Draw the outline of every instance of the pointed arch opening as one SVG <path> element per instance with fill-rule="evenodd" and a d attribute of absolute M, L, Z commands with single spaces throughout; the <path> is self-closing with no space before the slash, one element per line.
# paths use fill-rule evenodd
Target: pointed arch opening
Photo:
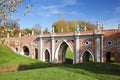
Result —
<path fill-rule="evenodd" d="M 16 48 L 16 52 L 18 52 L 18 48 Z"/>
<path fill-rule="evenodd" d="M 30 52 L 28 47 L 26 46 L 23 47 L 24 55 L 29 56 Z"/>
<path fill-rule="evenodd" d="M 45 60 L 46 62 L 50 62 L 50 54 L 48 50 L 46 48 L 45 53 Z"/>
<path fill-rule="evenodd" d="M 73 64 L 73 54 L 70 47 L 69 46 L 66 42 L 63 42 L 60 46 L 59 48 L 57 58 L 58 56 L 58 62 L 62 63 Z"/>
<path fill-rule="evenodd" d="M 106 62 L 114 62 L 115 61 L 115 57 L 113 53 L 109 52 L 107 52 L 106 55 Z"/>
<path fill-rule="evenodd" d="M 82 62 L 94 62 L 94 58 L 92 54 L 88 51 L 85 51 L 82 56 Z"/>
<path fill-rule="evenodd" d="M 38 59 L 38 50 L 39 49 L 35 48 L 35 59 Z"/>

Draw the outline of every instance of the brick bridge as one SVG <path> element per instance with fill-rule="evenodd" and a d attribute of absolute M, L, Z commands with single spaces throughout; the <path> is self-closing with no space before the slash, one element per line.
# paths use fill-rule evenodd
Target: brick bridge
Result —
<path fill-rule="evenodd" d="M 110 61 L 120 62 L 120 29 L 102 30 L 97 30 L 97 29 L 93 31 L 77 31 L 73 33 L 63 33 L 55 34 L 57 33 L 45 34 L 35 35 L 27 36 L 15 37 L 3 38 L 1 39 L 2 43 L 6 44 L 19 54 L 24 55 L 28 57 L 30 57 L 34 59 L 38 59 L 43 61 L 47 61 L 53 63 L 61 63 L 66 61 L 66 51 L 68 47 L 69 47 L 72 53 L 73 59 L 73 64 L 82 62 L 86 61 L 90 61 L 92 59 L 93 62 L 112 62 Z M 91 55 L 91 59 L 90 57 Z"/>

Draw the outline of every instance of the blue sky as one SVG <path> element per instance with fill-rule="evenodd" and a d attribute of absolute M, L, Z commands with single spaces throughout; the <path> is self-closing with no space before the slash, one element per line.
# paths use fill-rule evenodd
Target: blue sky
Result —
<path fill-rule="evenodd" d="M 20 18 L 19 22 L 20 26 L 21 29 L 26 28 L 30 28 L 34 27 L 35 24 L 40 24 L 43 30 L 47 27 L 51 30 L 52 23 L 58 20 L 63 17 L 64 17 L 65 20 L 81 20 L 88 21 L 94 24 L 96 24 L 97 21 L 99 21 L 100 25 L 104 24 L 104 28 L 106 29 L 117 28 L 120 23 L 120 0 L 24 0 L 24 1 L 21 6 L 15 14 L 15 18 Z M 26 15 L 27 16 L 22 17 L 21 15 L 24 13 L 25 5 L 30 4 L 28 3 L 32 3 L 31 12 Z"/>

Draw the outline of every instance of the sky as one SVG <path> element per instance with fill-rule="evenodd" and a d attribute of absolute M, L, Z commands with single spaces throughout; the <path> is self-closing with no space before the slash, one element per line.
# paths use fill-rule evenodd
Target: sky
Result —
<path fill-rule="evenodd" d="M 47 26 L 50 31 L 51 29 L 52 23 L 57 21 L 62 18 L 64 18 L 66 20 L 82 20 L 91 22 L 92 24 L 96 24 L 96 23 L 98 20 L 100 25 L 104 25 L 104 29 L 114 29 L 118 28 L 118 24 L 120 24 L 120 0 L 24 0 L 21 5 L 18 9 L 19 10 L 15 13 L 15 17 L 16 19 L 19 18 L 19 22 L 20 26 L 21 29 L 26 28 L 31 28 L 35 26 L 35 24 L 40 24 L 43 31 Z M 32 5 L 31 9 L 30 7 L 31 12 L 24 16 L 25 17 L 22 16 L 25 10 L 26 5 L 28 4 L 31 3 Z"/>

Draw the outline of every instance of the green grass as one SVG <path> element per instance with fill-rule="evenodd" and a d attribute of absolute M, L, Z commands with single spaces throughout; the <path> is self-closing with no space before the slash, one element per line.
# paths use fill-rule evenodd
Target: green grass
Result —
<path fill-rule="evenodd" d="M 0 79 L 1 80 L 4 78 L 4 80 L 10 80 L 8 79 L 13 80 L 74 80 L 72 79 L 77 80 L 95 80 L 95 79 L 86 75 L 87 76 L 80 74 L 79 74 L 72 72 L 62 69 L 55 67 L 53 68 L 48 68 L 38 69 L 25 71 L 21 71 L 16 73 L 16 72 L 9 73 L 3 74 L 1 74 L 2 78 L 1 76 Z"/>
<path fill-rule="evenodd" d="M 66 62 L 65 63 L 69 64 L 73 64 L 73 54 L 69 47 L 68 47 L 66 51 Z"/>
<path fill-rule="evenodd" d="M 82 63 L 73 65 L 69 64 L 57 64 L 50 67 L 49 66 L 45 68 L 34 69 L 28 70 L 23 71 L 13 72 L 4 73 L 0 74 L 0 80 L 4 79 L 5 80 L 120 80 L 120 65 L 118 64 L 102 63 L 92 63 L 88 62 L 90 63 Z"/>
<path fill-rule="evenodd" d="M 0 70 L 2 70 L 2 69 L 7 69 L 8 70 L 9 69 L 10 72 L 11 70 L 15 71 L 14 70 L 18 69 L 19 70 L 19 69 L 27 69 L 27 68 L 42 67 L 43 65 L 47 63 L 40 62 L 40 61 L 34 59 L 35 60 L 31 59 L 31 58 L 25 57 L 20 55 L 14 52 L 9 48 L 1 44 L 0 44 Z M 38 65 L 38 64 L 41 64 L 41 65 Z M 13 67 L 14 67 L 14 70 L 13 70 Z M 10 69 L 12 69 L 10 70 Z M 27 68 L 26 67 L 27 67 Z"/>
<path fill-rule="evenodd" d="M 10 72 L 0 73 L 0 80 L 120 80 L 120 64 L 114 63 L 94 63 L 90 62 L 75 64 L 65 64 L 67 63 L 61 64 L 55 64 L 45 63 L 38 60 L 34 60 L 29 58 L 24 57 L 14 53 L 12 50 L 5 46 L 0 45 L 0 69 L 8 68 L 9 70 L 9 66 L 12 66 L 14 69 L 14 65 L 18 65 L 18 69 L 19 68 L 23 71 L 16 71 Z M 28 70 L 23 70 L 26 69 Z"/>
<path fill-rule="evenodd" d="M 67 48 L 66 53 L 66 58 L 71 59 L 73 59 L 73 54 L 71 50 L 69 49 L 71 48 Z"/>

